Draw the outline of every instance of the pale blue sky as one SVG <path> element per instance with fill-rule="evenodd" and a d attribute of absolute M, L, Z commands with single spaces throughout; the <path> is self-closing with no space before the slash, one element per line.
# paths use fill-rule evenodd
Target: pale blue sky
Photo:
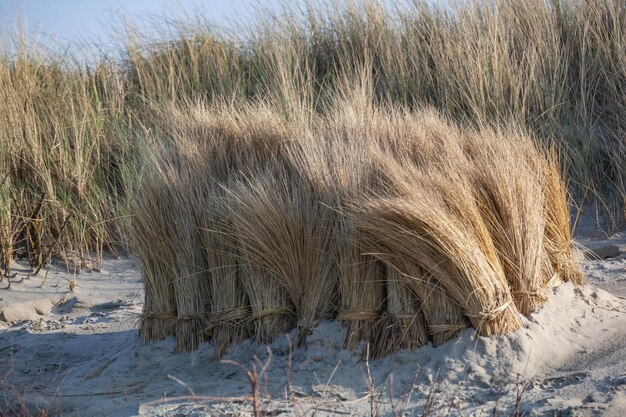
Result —
<path fill-rule="evenodd" d="M 151 33 L 155 16 L 166 16 L 171 19 L 182 20 L 187 15 L 194 16 L 196 9 L 218 26 L 229 27 L 233 22 L 241 24 L 251 20 L 255 10 L 260 7 L 265 8 L 278 7 L 278 1 L 230 0 L 0 0 L 0 32 L 7 32 L 16 27 L 19 21 L 25 23 L 29 36 L 44 45 L 49 45 L 51 40 L 64 45 L 71 43 L 75 48 L 87 41 L 107 50 L 114 49 L 121 34 L 114 30 L 121 17 L 130 19 L 140 25 L 141 30 Z"/>
<path fill-rule="evenodd" d="M 51 46 L 54 51 L 69 45 L 73 56 L 88 60 L 103 53 L 110 57 L 117 56 L 125 39 L 122 20 L 129 20 L 137 25 L 142 34 L 156 40 L 164 28 L 164 17 L 171 20 L 180 21 L 198 14 L 208 19 L 215 28 L 233 28 L 239 30 L 253 20 L 255 12 L 262 10 L 279 10 L 281 5 L 302 6 L 308 0 L 0 0 L 0 45 L 7 46 L 2 40 L 2 34 L 15 33 L 16 28 L 22 23 L 29 36 L 29 40 L 45 48 Z M 409 2 L 411 0 L 378 0 L 390 7 Z M 309 0 L 314 3 L 333 4 L 334 0 Z M 424 0 L 428 2 L 441 0 Z"/>

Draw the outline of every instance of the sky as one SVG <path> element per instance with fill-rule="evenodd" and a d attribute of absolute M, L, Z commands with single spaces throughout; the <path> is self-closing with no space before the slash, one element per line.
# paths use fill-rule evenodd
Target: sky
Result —
<path fill-rule="evenodd" d="M 63 44 L 72 44 L 74 49 L 86 43 L 96 44 L 104 50 L 112 50 L 119 45 L 121 33 L 114 28 L 119 26 L 120 18 L 129 18 L 138 24 L 142 30 L 153 31 L 154 16 L 166 16 L 171 19 L 184 20 L 185 15 L 193 15 L 196 9 L 218 26 L 227 28 L 232 26 L 233 22 L 240 24 L 251 19 L 255 10 L 260 6 L 266 8 L 278 7 L 278 1 L 230 0 L 0 0 L 0 32 L 7 32 L 23 24 L 30 38 L 42 45 Z"/>

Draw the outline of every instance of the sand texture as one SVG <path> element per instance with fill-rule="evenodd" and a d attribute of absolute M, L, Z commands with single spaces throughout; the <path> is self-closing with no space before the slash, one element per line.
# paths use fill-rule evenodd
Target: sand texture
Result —
<path fill-rule="evenodd" d="M 495 415 L 514 415 L 516 408 L 530 416 L 621 416 L 626 414 L 626 254 L 619 251 L 614 257 L 581 259 L 582 268 L 591 284 L 578 289 L 567 283 L 552 289 L 548 303 L 523 321 L 523 328 L 511 334 L 486 338 L 477 335 L 474 329 L 463 330 L 458 337 L 437 348 L 427 345 L 414 351 L 403 351 L 369 363 L 370 380 L 361 343 L 354 352 L 342 349 L 345 331 L 338 322 L 322 322 L 307 338 L 306 347 L 296 348 L 297 331 L 278 337 L 270 347 L 273 357 L 261 382 L 262 394 L 268 393 L 271 399 L 261 398 L 263 410 L 279 415 L 423 415 L 429 406 L 431 415 Z M 137 331 L 143 300 L 141 278 L 132 259 L 107 259 L 100 271 L 73 273 L 62 265 L 52 265 L 42 286 L 46 270 L 0 291 L 0 406 L 7 416 L 20 409 L 20 402 L 33 410 L 46 408 L 48 415 L 111 416 L 251 415 L 250 384 L 241 368 L 214 360 L 214 346 L 205 342 L 193 353 L 177 353 L 174 338 L 144 344 Z M 224 357 L 249 367 L 258 356 L 257 369 L 267 360 L 267 346 L 244 340 Z M 624 235 L 619 233 L 604 243 L 622 248 Z M 70 281 L 77 279 L 74 293 L 68 292 Z M 595 238 L 594 245 L 601 245 L 601 239 Z M 291 353 L 288 338 L 294 341 Z"/>

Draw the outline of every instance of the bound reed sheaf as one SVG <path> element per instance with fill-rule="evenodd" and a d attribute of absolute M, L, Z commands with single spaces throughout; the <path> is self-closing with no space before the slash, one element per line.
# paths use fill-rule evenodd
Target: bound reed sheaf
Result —
<path fill-rule="evenodd" d="M 583 285 L 583 278 L 572 258 L 566 190 L 555 155 L 549 150 L 539 149 L 529 137 L 517 129 L 459 128 L 431 110 L 403 111 L 347 99 L 336 102 L 331 111 L 289 117 L 267 104 L 171 108 L 161 113 L 169 137 L 154 148 L 133 203 L 133 239 L 145 279 L 145 309 L 140 331 L 146 341 L 175 335 L 179 351 L 195 350 L 201 341 L 213 341 L 219 357 L 232 345 L 251 337 L 265 344 L 289 329 L 299 328 L 301 345 L 320 320 L 340 320 L 346 329 L 345 348 L 354 348 L 360 341 L 369 341 L 372 354 L 378 357 L 399 349 L 416 348 L 429 341 L 439 346 L 470 325 L 486 336 L 516 331 L 521 325 L 520 314 L 527 315 L 547 301 L 548 288 L 565 281 Z"/>

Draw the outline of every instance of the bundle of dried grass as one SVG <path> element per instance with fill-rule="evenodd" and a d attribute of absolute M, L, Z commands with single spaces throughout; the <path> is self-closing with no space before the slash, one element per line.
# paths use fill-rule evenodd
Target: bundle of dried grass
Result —
<path fill-rule="evenodd" d="M 201 238 L 201 244 L 206 262 L 210 289 L 209 296 L 210 311 L 207 331 L 212 337 L 215 347 L 216 357 L 221 358 L 231 346 L 251 336 L 252 332 L 250 324 L 251 311 L 248 298 L 241 279 L 240 261 L 237 248 L 238 242 L 234 233 L 224 190 L 215 183 L 213 189 L 206 194 L 203 206 L 197 207 L 200 211 L 198 228 Z"/>
<path fill-rule="evenodd" d="M 527 315 L 545 301 L 547 287 L 558 282 L 558 277 L 579 282 L 572 262 L 563 183 L 552 159 L 544 157 L 524 135 L 487 129 L 472 131 L 456 127 L 432 112 L 414 113 L 377 109 L 354 97 L 339 100 L 334 111 L 326 115 L 285 117 L 266 105 L 247 105 L 236 111 L 232 107 L 196 108 L 184 113 L 174 109 L 170 144 L 139 197 L 136 236 L 148 244 L 140 252 L 146 275 L 146 316 L 143 334 L 162 337 L 175 331 L 181 347 L 192 349 L 209 332 L 217 345 L 218 358 L 233 344 L 250 335 L 264 343 L 298 325 L 301 344 L 319 320 L 336 318 L 347 326 L 346 348 L 353 348 L 361 341 L 370 341 L 373 356 L 382 356 L 394 350 L 419 347 L 429 339 L 438 346 L 471 324 L 484 336 L 514 331 L 520 326 L 519 311 Z M 173 311 L 176 324 L 163 326 L 149 320 L 153 312 Z"/>
<path fill-rule="evenodd" d="M 464 147 L 469 156 L 466 175 L 470 178 L 476 193 L 481 213 L 489 229 L 501 263 L 512 291 L 516 306 L 525 315 L 533 311 L 547 300 L 546 281 L 552 278 L 553 272 L 544 268 L 549 265 L 544 245 L 545 218 L 544 211 L 544 180 L 524 158 L 532 144 L 528 138 L 509 132 L 502 134 L 483 129 L 479 132 L 468 133 L 464 137 Z"/>
<path fill-rule="evenodd" d="M 0 282 L 4 278 L 3 274 L 10 275 L 10 265 L 13 255 L 13 241 L 12 218 L 11 207 L 10 184 L 10 179 L 6 169 L 0 169 L 0 264 L 4 270 L 3 272 L 0 268 Z M 0 161 L 0 168 L 4 168 L 1 163 L 3 161 Z"/>
<path fill-rule="evenodd" d="M 298 166 L 304 167 L 305 175 L 313 185 L 315 196 L 323 205 L 332 209 L 334 218 L 332 231 L 335 248 L 335 257 L 340 297 L 340 306 L 337 319 L 343 322 L 347 329 L 344 347 L 351 350 L 361 341 L 373 342 L 379 338 L 377 334 L 385 302 L 385 285 L 383 264 L 373 256 L 366 254 L 351 218 L 342 214 L 352 199 L 369 192 L 377 186 L 372 168 L 371 153 L 376 143 L 373 137 L 374 127 L 381 118 L 367 107 L 361 109 L 355 108 L 355 102 L 340 102 L 335 113 L 326 120 L 322 120 L 314 135 L 316 143 L 303 143 L 302 162 L 298 160 Z"/>
<path fill-rule="evenodd" d="M 387 266 L 385 270 L 386 298 L 385 302 L 386 306 L 378 324 L 378 328 L 371 342 L 371 356 L 377 358 L 402 349 L 413 349 L 423 346 L 428 340 L 428 331 L 424 316 L 422 303 L 410 286 L 405 277 L 394 269 Z"/>
<path fill-rule="evenodd" d="M 286 292 L 294 308 L 300 330 L 301 344 L 319 320 L 332 318 L 336 308 L 336 274 L 334 254 L 333 219 L 326 216 L 326 209 L 314 199 L 309 185 L 296 173 L 278 165 L 275 169 L 254 173 L 252 178 L 241 183 L 239 187 L 233 190 L 233 216 L 238 236 L 252 268 L 262 271 L 277 281 Z"/>
<path fill-rule="evenodd" d="M 528 194 L 533 188 L 532 194 L 537 195 L 537 182 L 540 183 L 544 221 L 543 244 L 545 253 L 542 257 L 543 281 L 541 285 L 545 288 L 557 285 L 562 282 L 570 281 L 577 285 L 582 285 L 586 282 L 574 259 L 571 232 L 569 199 L 566 187 L 558 160 L 558 154 L 554 148 L 540 149 L 528 134 L 520 131 L 519 128 L 508 128 L 504 133 L 499 135 L 504 141 L 506 145 L 497 150 L 499 160 L 506 154 L 510 167 L 509 174 L 509 182 L 515 172 L 522 177 L 526 177 L 530 184 L 522 184 L 521 188 Z M 480 146 L 484 148 L 484 140 Z"/>
<path fill-rule="evenodd" d="M 195 222 L 188 221 L 196 216 L 191 211 L 180 210 L 169 226 L 177 229 L 177 240 L 178 246 L 174 263 L 175 268 L 172 272 L 174 277 L 173 284 L 176 303 L 176 347 L 179 352 L 195 350 L 205 338 L 205 332 L 208 326 L 208 314 L 210 310 L 210 282 L 206 275 L 208 271 L 197 231 Z"/>
<path fill-rule="evenodd" d="M 135 214 L 134 224 L 136 240 L 135 245 L 144 264 L 151 263 L 158 268 L 147 265 L 146 293 L 151 294 L 157 293 L 157 297 L 146 301 L 146 313 L 144 319 L 145 339 L 159 338 L 170 334 L 172 325 L 176 338 L 178 351 L 195 350 L 204 337 L 208 310 L 209 292 L 209 282 L 206 278 L 206 264 L 203 260 L 199 234 L 196 229 L 197 218 L 194 204 L 200 197 L 193 185 L 193 179 L 200 166 L 197 145 L 190 141 L 173 141 L 168 147 L 153 155 L 146 173 L 150 180 L 140 189 L 152 192 L 140 192 L 135 201 Z M 166 324 L 163 330 L 159 329 L 159 318 Z"/>
<path fill-rule="evenodd" d="M 205 205 L 205 193 L 201 184 L 197 184 L 196 176 L 203 168 L 203 157 L 196 146 L 191 146 L 186 142 L 177 142 L 184 147 L 181 151 L 184 162 L 178 166 L 179 182 L 174 187 L 179 209 L 173 218 L 170 227 L 176 229 L 178 248 L 176 255 L 176 278 L 173 283 L 177 307 L 176 339 L 178 351 L 188 351 L 195 350 L 200 342 L 210 336 L 207 332 L 208 322 L 208 315 L 211 310 L 210 304 L 211 282 L 209 278 L 210 271 L 205 253 L 202 249 L 203 236 L 198 225 L 202 217 L 199 208 Z"/>
<path fill-rule="evenodd" d="M 562 281 L 571 282 L 575 285 L 582 285 L 586 283 L 584 276 L 575 262 L 572 251 L 573 245 L 570 222 L 570 211 L 567 203 L 569 199 L 566 186 L 558 162 L 555 151 L 550 149 L 545 160 L 536 158 L 543 163 L 543 172 L 545 181 L 544 192 L 546 224 L 544 238 L 544 242 L 552 267 Z M 556 282 L 549 282 L 546 286 L 553 286 Z"/>
<path fill-rule="evenodd" d="M 372 152 L 373 171 L 377 178 L 379 185 L 377 189 L 383 193 L 365 197 L 366 201 L 376 200 L 382 195 L 401 197 L 412 191 L 413 185 L 405 181 L 398 181 L 396 176 L 402 164 L 412 169 L 418 166 L 428 169 L 438 169 L 447 161 L 463 162 L 463 157 L 458 130 L 431 111 L 426 111 L 418 115 L 405 113 L 389 113 L 386 118 L 391 122 L 387 127 L 387 136 L 378 135 L 380 148 Z M 366 234 L 360 229 L 361 241 L 368 253 L 373 253 L 387 265 L 388 280 L 394 278 L 403 280 L 419 300 L 419 308 L 424 318 L 427 334 L 434 345 L 438 346 L 456 336 L 462 330 L 470 325 L 469 321 L 465 318 L 457 301 L 452 298 L 435 278 L 413 259 L 395 253 L 385 246 L 378 237 Z M 387 299 L 392 301 L 394 297 L 387 285 Z M 364 201 L 362 197 L 355 201 Z M 399 291 L 401 286 L 394 289 Z M 418 325 L 415 321 L 411 324 Z M 417 328 L 413 332 L 418 333 Z"/>
<path fill-rule="evenodd" d="M 253 212 L 248 205 L 249 199 L 254 197 L 244 185 L 238 184 L 233 187 L 231 192 L 236 196 L 237 202 L 230 203 L 229 207 L 237 237 L 239 270 L 241 274 L 241 281 L 250 303 L 251 312 L 250 321 L 254 338 L 261 343 L 271 343 L 275 337 L 294 328 L 296 324 L 296 318 L 293 305 L 285 288 L 275 275 L 263 267 L 259 259 L 256 255 L 255 248 L 248 246 L 248 242 L 254 245 L 255 241 L 249 241 L 243 229 L 242 223 L 246 221 Z"/>
<path fill-rule="evenodd" d="M 342 237 L 338 243 L 337 258 L 339 273 L 339 284 L 341 296 L 341 306 L 337 319 L 344 322 L 347 328 L 346 339 L 343 346 L 347 349 L 354 349 L 359 341 L 375 341 L 377 325 L 384 310 L 385 292 L 384 269 L 382 263 L 372 256 L 363 254 L 362 246 L 353 242 L 357 239 L 355 230 L 343 220 L 338 227 L 338 234 Z"/>
<path fill-rule="evenodd" d="M 165 183 L 151 180 L 142 184 L 135 196 L 133 207 L 134 216 L 132 224 L 133 248 L 138 257 L 144 281 L 145 300 L 143 317 L 141 323 L 141 334 L 145 340 L 159 340 L 174 334 L 177 314 L 173 287 L 172 253 L 179 250 L 169 234 L 171 230 L 170 224 L 171 208 L 166 206 L 165 202 L 171 202 L 171 192 Z"/>
<path fill-rule="evenodd" d="M 434 346 L 438 346 L 453 338 L 462 330 L 470 326 L 469 322 L 464 316 L 458 303 L 448 295 L 446 291 L 437 280 L 420 266 L 403 257 L 390 254 L 380 253 L 379 255 L 388 266 L 390 276 L 399 280 L 415 294 L 419 302 L 419 308 L 415 311 L 419 311 L 423 314 L 427 338 L 432 342 Z"/>
<path fill-rule="evenodd" d="M 476 197 L 469 181 L 452 163 L 439 168 L 442 172 L 430 172 L 389 159 L 386 171 L 403 192 L 396 196 L 382 196 L 370 201 L 363 201 L 355 205 L 354 220 L 361 232 L 371 241 L 377 241 L 384 253 L 390 253 L 406 259 L 411 263 L 422 267 L 432 275 L 462 309 L 463 313 L 484 336 L 515 331 L 520 325 L 517 309 L 513 303 L 506 278 L 495 247 L 487 226 L 476 203 Z"/>

